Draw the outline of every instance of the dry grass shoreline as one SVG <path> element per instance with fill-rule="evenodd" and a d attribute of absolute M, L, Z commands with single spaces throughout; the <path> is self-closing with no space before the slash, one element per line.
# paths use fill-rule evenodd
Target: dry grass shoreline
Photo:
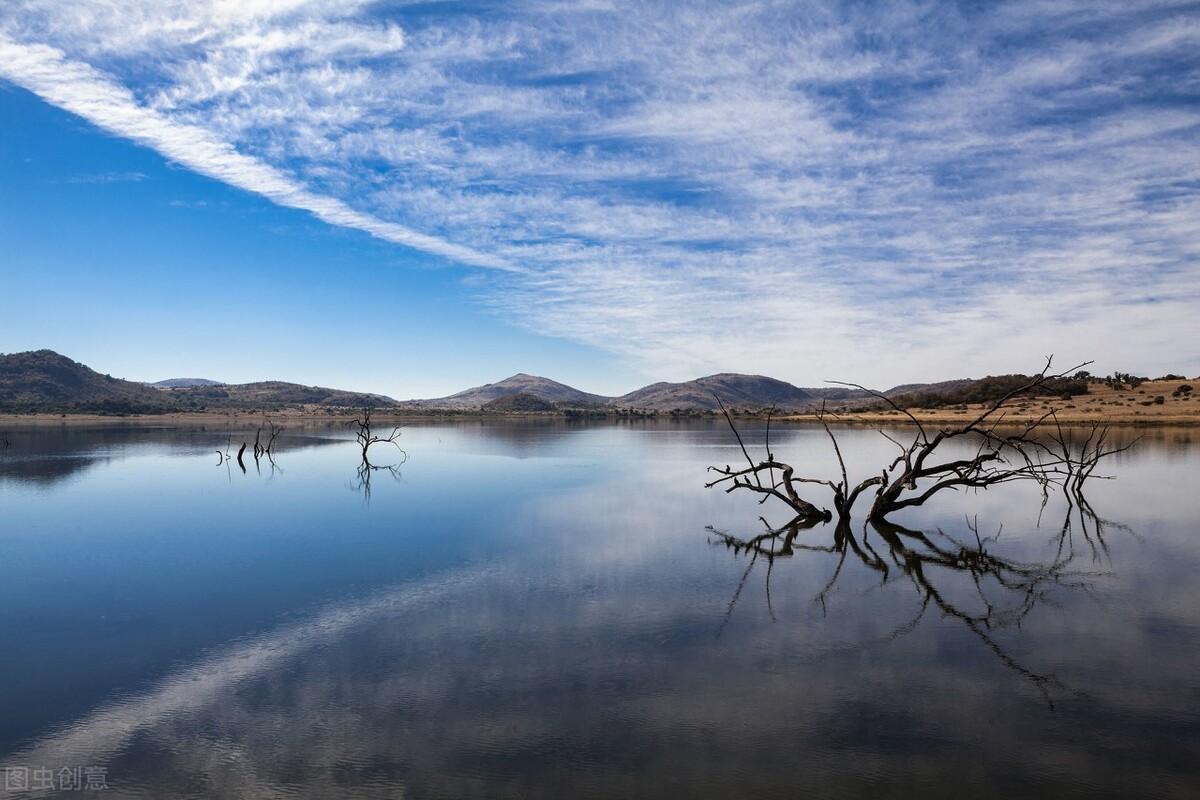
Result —
<path fill-rule="evenodd" d="M 1200 389 L 1182 393 L 1176 391 L 1181 386 L 1200 386 L 1200 381 L 1171 380 L 1167 381 L 1147 381 L 1135 389 L 1114 389 L 1104 384 L 1091 383 L 1088 393 L 1069 398 L 1055 397 L 1035 397 L 1020 400 L 1004 412 L 1002 421 L 1017 424 L 1036 421 L 1052 410 L 1060 423 L 1070 425 L 1088 425 L 1096 423 L 1124 426 L 1183 426 L 1200 425 Z M 923 424 L 963 424 L 986 409 L 986 404 L 976 403 L 940 408 L 913 408 L 907 409 Z M 838 412 L 836 418 L 839 422 L 869 424 L 913 424 L 903 414 L 894 410 Z M 817 420 L 813 414 L 789 415 L 787 420 L 798 421 Z"/>
<path fill-rule="evenodd" d="M 241 412 L 207 411 L 154 414 L 130 414 L 124 415 L 80 413 L 54 413 L 0 414 L 0 425 L 109 424 L 149 425 L 182 424 L 216 424 L 254 427 L 263 424 L 264 412 Z M 277 423 L 349 423 L 356 414 L 347 410 L 305 411 L 290 409 L 268 412 L 264 415 Z M 448 418 L 405 414 L 387 414 L 376 410 L 373 417 L 377 421 L 402 421 L 423 419 Z"/>

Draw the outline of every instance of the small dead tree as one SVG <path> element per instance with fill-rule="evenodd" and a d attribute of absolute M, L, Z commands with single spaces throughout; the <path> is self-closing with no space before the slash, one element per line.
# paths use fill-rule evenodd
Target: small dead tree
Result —
<path fill-rule="evenodd" d="M 276 439 L 285 427 L 277 425 L 268 417 L 264 415 L 264 421 L 268 427 L 266 441 L 262 439 L 263 430 L 261 426 L 257 429 L 253 449 L 253 457 L 257 463 L 264 454 L 274 466 L 273 449 Z"/>
<path fill-rule="evenodd" d="M 229 451 L 232 443 L 232 433 L 227 438 L 227 444 L 223 451 L 219 450 L 216 451 L 219 457 L 217 467 L 232 459 L 232 457 Z"/>
<path fill-rule="evenodd" d="M 857 499 L 871 488 L 875 490 L 867 518 L 873 522 L 902 509 L 920 506 L 944 490 L 983 489 L 1010 482 L 1031 481 L 1039 484 L 1045 498 L 1053 485 L 1061 488 L 1072 504 L 1084 505 L 1083 487 L 1101 461 L 1132 446 L 1109 447 L 1107 427 L 1096 423 L 1082 440 L 1067 432 L 1053 409 L 1032 421 L 1004 428 L 1006 414 L 1019 399 L 1035 393 L 1050 381 L 1068 376 L 1092 362 L 1087 362 L 1060 373 L 1051 374 L 1051 356 L 1039 373 L 990 403 L 966 423 L 930 431 L 918 417 L 882 393 L 852 383 L 832 382 L 863 390 L 901 414 L 915 427 L 916 435 L 907 446 L 883 431 L 879 432 L 901 451 L 881 472 L 851 485 L 838 441 L 827 421 L 831 414 L 823 408 L 815 415 L 830 439 L 840 467 L 840 475 L 834 480 L 797 476 L 793 467 L 776 459 L 767 442 L 765 459 L 756 462 L 750 455 L 726 408 L 717 400 L 747 462 L 747 467 L 709 467 L 720 476 L 705 486 L 722 486 L 728 492 L 746 490 L 763 495 L 761 502 L 773 497 L 785 502 L 799 517 L 829 520 L 833 515 L 800 495 L 803 484 L 822 486 L 831 490 L 838 519 L 848 520 Z M 948 457 L 940 455 L 950 443 L 969 442 L 972 448 L 966 456 Z"/>
<path fill-rule="evenodd" d="M 373 433 L 371 420 L 373 409 L 366 406 L 358 418 L 351 421 L 348 425 L 356 428 L 356 440 L 361 448 L 362 462 L 369 465 L 369 448 L 373 445 L 382 443 L 391 444 L 401 453 L 403 460 L 407 460 L 407 453 L 399 446 L 399 439 L 401 435 L 401 426 L 393 426 L 392 431 L 386 436 L 379 436 Z"/>
<path fill-rule="evenodd" d="M 385 436 L 376 435 L 372 429 L 371 418 L 373 409 L 366 407 L 358 418 L 351 421 L 348 426 L 356 428 L 356 440 L 361 449 L 361 461 L 357 471 L 357 482 L 354 488 L 362 492 L 365 499 L 369 504 L 371 493 L 371 479 L 374 472 L 382 470 L 390 474 L 395 481 L 400 479 L 399 467 L 407 460 L 407 453 L 399 445 L 401 430 L 400 426 L 394 426 L 389 434 Z M 380 444 L 392 444 L 400 454 L 401 458 L 399 463 L 387 465 L 373 465 L 369 459 L 371 445 Z"/>

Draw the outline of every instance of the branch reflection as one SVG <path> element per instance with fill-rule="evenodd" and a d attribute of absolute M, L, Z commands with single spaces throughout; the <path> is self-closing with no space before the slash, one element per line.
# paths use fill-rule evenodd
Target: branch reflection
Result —
<path fill-rule="evenodd" d="M 998 554 L 1002 525 L 993 534 L 982 534 L 977 520 L 967 518 L 963 531 L 955 535 L 939 528 L 929 532 L 908 528 L 884 519 L 867 522 L 857 534 L 846 519 L 831 527 L 809 517 L 799 516 L 776 528 L 760 517 L 764 532 L 744 539 L 709 526 L 710 542 L 749 558 L 720 627 L 725 627 L 754 567 L 760 560 L 766 562 L 765 584 L 767 611 L 776 620 L 771 594 L 771 578 L 775 561 L 810 552 L 838 555 L 831 575 L 812 599 L 825 611 L 827 601 L 842 579 L 847 563 L 861 565 L 881 576 L 880 587 L 901 580 L 911 585 L 922 603 L 916 617 L 900 626 L 885 639 L 892 640 L 913 630 L 931 607 L 941 612 L 942 618 L 956 620 L 978 638 L 1004 665 L 1033 683 L 1047 703 L 1053 708 L 1052 691 L 1066 688 L 1052 675 L 1029 668 L 1013 657 L 995 637 L 997 631 L 1016 630 L 1039 604 L 1048 603 L 1051 592 L 1061 590 L 1089 592 L 1096 579 L 1108 573 L 1102 569 L 1079 569 L 1078 562 L 1087 554 L 1093 565 L 1108 561 L 1107 529 L 1131 532 L 1127 527 L 1098 517 L 1088 506 L 1069 507 L 1062 525 L 1051 541 L 1052 558 L 1026 561 Z M 956 597 L 950 582 L 965 575 L 971 589 L 967 599 Z"/>

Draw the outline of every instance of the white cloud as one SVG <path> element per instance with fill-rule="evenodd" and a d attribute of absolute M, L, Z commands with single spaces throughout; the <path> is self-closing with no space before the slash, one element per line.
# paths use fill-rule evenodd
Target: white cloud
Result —
<path fill-rule="evenodd" d="M 209 177 L 264 196 L 280 205 L 305 210 L 327 223 L 361 230 L 382 239 L 476 266 L 503 269 L 513 268 L 501 259 L 356 210 L 340 200 L 308 190 L 304 185 L 259 159 L 247 156 L 201 127 L 175 121 L 138 103 L 132 93 L 89 65 L 66 59 L 61 51 L 44 45 L 22 45 L 0 37 L 0 74 L 39 95 L 48 102 L 79 115 L 106 130 L 153 148 L 168 158 Z"/>
<path fill-rule="evenodd" d="M 101 184 L 135 182 L 142 182 L 146 177 L 145 173 L 134 171 L 108 171 L 99 173 L 76 175 L 62 179 L 64 183 L 85 184 Z"/>
<path fill-rule="evenodd" d="M 1013 3 L 987 12 L 924 4 L 865 7 L 832 3 L 590 4 L 518 3 L 480 14 L 327 2 L 154 4 L 120 0 L 60 5 L 28 0 L 4 24 L 7 53 L 0 72 L 49 100 L 200 171 L 337 223 L 473 264 L 521 269 L 476 282 L 482 300 L 521 325 L 611 350 L 654 377 L 681 378 L 724 369 L 766 372 L 804 383 L 835 376 L 890 381 L 1026 368 L 1048 349 L 1111 360 L 1107 368 L 1199 370 L 1193 316 L 1200 294 L 1200 163 L 1194 158 L 1200 66 L 1196 19 L 1172 4 Z"/>

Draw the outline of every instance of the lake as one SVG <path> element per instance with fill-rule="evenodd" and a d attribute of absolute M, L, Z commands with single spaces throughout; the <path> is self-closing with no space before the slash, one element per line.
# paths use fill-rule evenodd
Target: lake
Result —
<path fill-rule="evenodd" d="M 337 425 L 292 426 L 280 436 L 274 465 L 223 459 L 231 433 L 221 426 L 85 425 L 4 428 L 10 446 L 0 451 L 0 759 L 12 796 L 75 796 L 88 781 L 103 797 L 596 797 L 1189 797 L 1200 796 L 1200 430 L 1149 429 L 1088 491 L 1099 520 L 1083 517 L 1022 484 L 942 497 L 894 518 L 905 530 L 882 532 L 854 523 L 849 540 L 829 524 L 742 546 L 789 516 L 780 505 L 704 487 L 706 465 L 738 462 L 737 444 L 720 421 L 615 423 L 508 421 L 413 424 L 402 432 L 407 462 L 363 477 L 353 436 Z M 837 465 L 820 428 L 775 425 L 770 437 L 775 454 L 825 478 Z M 859 428 L 838 431 L 852 475 L 873 475 L 896 451 L 877 431 Z M 762 444 L 761 423 L 744 424 L 747 443 Z M 372 460 L 385 466 L 398 456 L 377 445 Z"/>

